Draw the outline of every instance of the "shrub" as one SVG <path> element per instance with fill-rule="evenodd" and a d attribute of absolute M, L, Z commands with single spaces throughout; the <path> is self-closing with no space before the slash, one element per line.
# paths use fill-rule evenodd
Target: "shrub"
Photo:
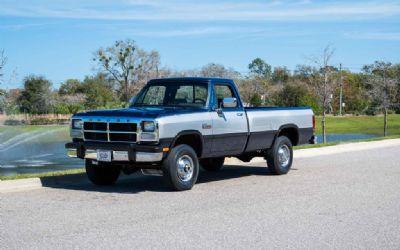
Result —
<path fill-rule="evenodd" d="M 24 122 L 26 121 L 22 120 L 8 119 L 10 120 L 6 120 L 4 121 L 4 125 L 9 126 L 16 126 L 23 125 L 26 123 Z"/>
<path fill-rule="evenodd" d="M 58 125 L 67 124 L 69 123 L 69 119 L 59 119 L 41 118 L 35 118 L 30 121 L 30 125 Z"/>
<path fill-rule="evenodd" d="M 250 105 L 254 107 L 258 107 L 262 105 L 262 100 L 259 94 L 253 94 L 253 95 L 250 100 Z"/>

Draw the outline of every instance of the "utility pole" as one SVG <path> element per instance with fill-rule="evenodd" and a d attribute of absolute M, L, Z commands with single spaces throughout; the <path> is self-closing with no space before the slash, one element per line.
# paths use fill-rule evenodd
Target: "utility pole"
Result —
<path fill-rule="evenodd" d="M 340 95 L 339 106 L 340 104 L 339 111 L 339 115 L 342 116 L 342 98 L 343 86 L 342 71 L 342 65 L 340 62 Z"/>

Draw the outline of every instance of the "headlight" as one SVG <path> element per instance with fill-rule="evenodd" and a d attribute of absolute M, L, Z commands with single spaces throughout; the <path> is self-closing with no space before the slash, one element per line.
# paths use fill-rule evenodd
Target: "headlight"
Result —
<path fill-rule="evenodd" d="M 72 129 L 82 129 L 83 125 L 83 121 L 80 119 L 72 119 Z"/>
<path fill-rule="evenodd" d="M 145 132 L 154 132 L 156 128 L 155 123 L 152 121 L 143 121 L 142 124 L 142 131 Z"/>

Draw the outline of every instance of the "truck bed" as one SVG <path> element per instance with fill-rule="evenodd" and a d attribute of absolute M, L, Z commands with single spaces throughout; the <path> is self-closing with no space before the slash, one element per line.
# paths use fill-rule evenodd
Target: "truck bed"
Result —
<path fill-rule="evenodd" d="M 308 144 L 313 135 L 313 111 L 308 107 L 290 107 L 286 108 L 276 107 L 246 107 L 245 110 L 248 120 L 249 132 L 249 137 L 246 149 L 247 152 L 256 150 L 262 148 L 270 148 L 276 135 L 282 128 L 292 128 L 297 129 L 298 133 L 296 140 L 296 145 Z"/>

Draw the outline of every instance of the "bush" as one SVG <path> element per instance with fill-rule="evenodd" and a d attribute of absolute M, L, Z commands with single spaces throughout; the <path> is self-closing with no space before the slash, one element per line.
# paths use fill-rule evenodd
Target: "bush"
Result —
<path fill-rule="evenodd" d="M 253 94 L 253 95 L 250 100 L 250 105 L 253 107 L 258 107 L 262 105 L 262 100 L 259 94 Z"/>
<path fill-rule="evenodd" d="M 24 122 L 26 121 L 22 120 L 8 119 L 10 120 L 5 120 L 4 125 L 9 126 L 16 126 L 23 125 L 26 123 Z"/>
<path fill-rule="evenodd" d="M 67 124 L 69 123 L 69 119 L 59 119 L 41 118 L 35 118 L 30 121 L 30 125 L 58 125 Z"/>
<path fill-rule="evenodd" d="M 55 107 L 55 113 L 58 114 L 73 114 L 77 113 L 82 110 L 84 110 L 84 109 L 83 105 L 79 104 L 74 104 L 58 103 Z"/>

